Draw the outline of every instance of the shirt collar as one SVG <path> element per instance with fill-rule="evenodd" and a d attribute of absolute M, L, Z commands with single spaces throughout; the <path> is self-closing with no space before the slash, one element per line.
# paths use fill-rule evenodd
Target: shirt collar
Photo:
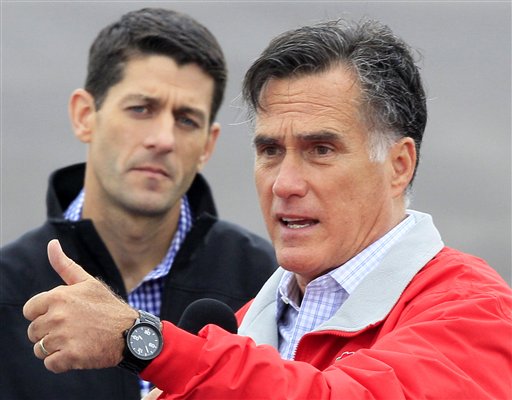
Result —
<path fill-rule="evenodd" d="M 75 222 L 80 220 L 84 203 L 85 195 L 85 190 L 82 188 L 78 195 L 68 207 L 63 215 L 65 219 L 71 221 Z"/>
<path fill-rule="evenodd" d="M 377 267 L 385 254 L 393 244 L 395 244 L 403 234 L 409 230 L 415 223 L 414 215 L 408 214 L 405 219 L 379 239 L 342 265 L 319 277 L 312 281 L 307 285 L 317 284 L 318 280 L 332 279 L 340 289 L 344 290 L 350 295 L 367 274 Z M 289 271 L 285 271 L 280 281 L 277 292 L 277 299 L 278 315 L 280 315 L 285 306 L 289 304 L 297 310 L 300 308 L 300 303 L 301 293 L 294 273 Z"/>
<path fill-rule="evenodd" d="M 147 274 L 139 285 L 139 286 L 148 281 L 157 279 L 167 275 L 171 267 L 175 257 L 186 235 L 190 230 L 192 226 L 192 214 L 190 204 L 187 195 L 183 195 L 180 208 L 180 215 L 176 232 L 170 245 L 165 257 L 163 259 L 154 269 Z M 85 191 L 83 188 L 78 195 L 69 206 L 64 213 L 64 218 L 71 221 L 77 221 L 81 219 L 85 196 Z"/>

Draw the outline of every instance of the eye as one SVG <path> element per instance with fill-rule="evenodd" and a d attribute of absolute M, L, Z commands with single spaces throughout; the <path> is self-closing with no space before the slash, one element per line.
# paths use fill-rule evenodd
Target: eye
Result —
<path fill-rule="evenodd" d="M 330 155 L 335 151 L 330 146 L 324 145 L 315 145 L 314 147 L 313 145 L 312 151 L 313 155 L 322 156 L 326 156 Z"/>
<path fill-rule="evenodd" d="M 276 145 L 267 145 L 263 146 L 258 146 L 257 149 L 257 154 L 260 156 L 266 157 L 270 158 L 278 156 L 282 153 L 282 151 L 280 147 Z"/>
<path fill-rule="evenodd" d="M 130 106 L 127 108 L 130 113 L 138 117 L 143 116 L 149 115 L 151 111 L 149 106 L 145 105 L 133 105 L 135 106 Z"/>
<path fill-rule="evenodd" d="M 324 164 L 333 162 L 337 160 L 340 153 L 338 148 L 332 144 L 326 143 L 312 143 L 306 150 L 303 156 L 311 162 Z"/>
<path fill-rule="evenodd" d="M 176 116 L 176 121 L 179 125 L 187 128 L 198 129 L 202 126 L 194 119 L 184 114 L 183 114 Z"/>

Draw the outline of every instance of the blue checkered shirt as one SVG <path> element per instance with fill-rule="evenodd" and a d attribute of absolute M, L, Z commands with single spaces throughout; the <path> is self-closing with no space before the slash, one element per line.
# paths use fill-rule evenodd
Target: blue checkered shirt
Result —
<path fill-rule="evenodd" d="M 133 289 L 128 295 L 128 302 L 132 308 L 143 310 L 160 317 L 160 311 L 162 300 L 162 296 L 164 281 L 170 270 L 175 257 L 186 235 L 192 227 L 192 214 L 186 194 L 182 199 L 181 205 L 180 216 L 177 229 L 166 255 L 160 263 L 151 271 L 145 276 L 138 286 Z M 82 189 L 78 196 L 70 205 L 64 214 L 64 218 L 71 221 L 79 221 L 81 218 L 85 195 L 85 191 Z M 145 395 L 151 387 L 151 383 L 141 380 L 141 395 Z"/>
<path fill-rule="evenodd" d="M 298 343 L 304 334 L 308 333 L 324 322 L 330 319 L 363 279 L 369 273 L 378 266 L 383 257 L 393 244 L 397 242 L 401 236 L 415 224 L 414 215 L 410 215 L 385 235 L 341 266 L 311 281 L 307 286 L 301 302 L 300 291 L 294 273 L 287 271 L 283 274 L 277 292 L 277 323 L 279 335 L 279 351 L 282 359 L 293 360 Z"/>

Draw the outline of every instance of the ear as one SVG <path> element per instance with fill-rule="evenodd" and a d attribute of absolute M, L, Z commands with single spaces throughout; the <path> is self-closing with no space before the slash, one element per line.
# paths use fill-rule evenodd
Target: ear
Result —
<path fill-rule="evenodd" d="M 94 132 L 95 118 L 96 112 L 94 99 L 90 93 L 83 89 L 76 89 L 71 95 L 69 103 L 68 110 L 73 130 L 77 138 L 84 143 L 90 143 L 92 134 Z"/>
<path fill-rule="evenodd" d="M 390 151 L 391 172 L 392 174 L 391 185 L 391 189 L 393 193 L 393 197 L 403 196 L 413 176 L 416 165 L 416 150 L 414 140 L 409 137 L 404 137 L 393 145 Z"/>
<path fill-rule="evenodd" d="M 201 171 L 213 153 L 218 137 L 220 133 L 220 124 L 216 122 L 211 125 L 206 144 L 204 150 L 199 159 L 198 171 Z"/>

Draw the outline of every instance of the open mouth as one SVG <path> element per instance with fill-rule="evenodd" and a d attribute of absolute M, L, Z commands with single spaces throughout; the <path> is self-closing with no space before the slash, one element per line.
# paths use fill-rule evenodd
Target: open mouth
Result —
<path fill-rule="evenodd" d="M 314 225 L 318 223 L 320 221 L 312 219 L 292 218 L 280 218 L 280 222 L 288 228 L 291 229 L 301 229 L 309 227 Z"/>

